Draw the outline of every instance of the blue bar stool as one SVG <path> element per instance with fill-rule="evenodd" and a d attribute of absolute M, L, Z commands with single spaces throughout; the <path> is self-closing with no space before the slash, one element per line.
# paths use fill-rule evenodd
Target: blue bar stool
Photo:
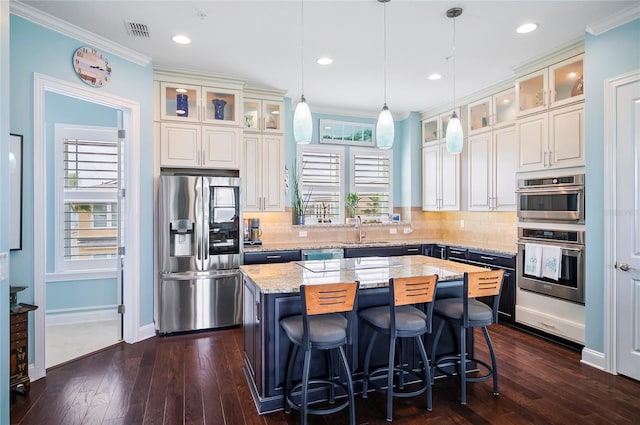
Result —
<path fill-rule="evenodd" d="M 427 392 L 427 410 L 432 411 L 431 372 L 428 359 L 422 338 L 423 334 L 431 333 L 432 323 L 433 301 L 438 278 L 436 275 L 401 278 L 390 278 L 389 283 L 389 305 L 367 308 L 360 311 L 359 316 L 375 331 L 370 341 L 365 355 L 363 385 L 363 398 L 368 397 L 368 386 L 370 382 L 374 384 L 373 380 L 386 375 L 387 381 L 387 421 L 392 421 L 393 411 L 393 397 L 413 397 Z M 423 366 L 419 373 L 412 369 L 406 367 L 401 354 L 399 364 L 395 364 L 396 342 L 404 338 L 414 338 L 422 360 Z M 369 372 L 371 354 L 378 334 L 389 336 L 389 344 L 388 365 Z M 422 381 L 420 387 L 412 391 L 404 389 L 405 377 L 412 377 Z M 397 376 L 397 382 L 394 389 L 394 376 Z"/>
<path fill-rule="evenodd" d="M 493 394 L 498 396 L 498 380 L 497 365 L 493 346 L 487 328 L 490 324 L 497 323 L 498 308 L 504 273 L 504 269 L 484 272 L 464 273 L 463 297 L 439 299 L 434 304 L 434 314 L 442 320 L 437 329 L 432 347 L 432 361 L 435 368 L 448 375 L 457 374 L 460 380 L 460 395 L 461 404 L 466 404 L 466 383 L 483 381 L 493 377 Z M 491 366 L 480 360 L 470 357 L 466 351 L 466 342 L 467 330 L 473 331 L 473 327 L 481 327 L 484 336 L 490 353 L 491 361 Z M 437 346 L 445 323 L 459 327 L 459 354 L 449 355 L 436 359 Z M 468 361 L 474 361 L 485 368 L 487 373 L 480 376 L 467 376 L 467 365 Z M 444 363 L 455 364 L 456 373 L 443 369 Z M 491 306 L 479 301 L 475 297 L 482 297 L 488 300 Z"/>
<path fill-rule="evenodd" d="M 291 343 L 285 381 L 285 410 L 288 414 L 292 408 L 301 411 L 301 424 L 307 425 L 307 414 L 325 415 L 335 413 L 349 406 L 350 425 L 355 425 L 355 412 L 352 377 L 343 346 L 351 343 L 351 324 L 353 320 L 353 310 L 359 283 L 357 282 L 307 285 L 301 285 L 302 314 L 283 318 L 280 323 Z M 329 352 L 329 376 L 325 379 L 310 379 L 311 354 L 313 350 L 338 350 L 346 379 L 346 383 L 336 380 L 330 351 Z M 335 400 L 335 389 L 339 387 L 345 390 L 348 399 L 341 404 L 324 408 L 310 408 L 308 400 L 309 387 L 313 385 L 315 390 L 319 384 L 328 388 L 328 400 L 333 404 Z M 295 360 L 300 349 L 304 351 L 302 382 L 292 386 L 292 377 Z M 294 393 L 300 393 L 300 402 L 294 402 L 293 397 Z"/>

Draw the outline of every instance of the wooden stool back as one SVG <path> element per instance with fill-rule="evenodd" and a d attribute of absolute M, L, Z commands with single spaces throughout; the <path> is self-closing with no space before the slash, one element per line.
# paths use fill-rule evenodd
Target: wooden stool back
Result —
<path fill-rule="evenodd" d="M 438 275 L 429 275 L 427 276 L 419 276 L 393 279 L 394 297 L 394 305 L 399 306 L 412 304 L 427 303 L 432 302 L 434 297 L 436 284 L 438 279 Z"/>
<path fill-rule="evenodd" d="M 355 299 L 358 282 L 346 282 L 344 283 L 302 285 L 301 288 L 305 300 L 306 314 L 313 315 L 352 311 Z"/>

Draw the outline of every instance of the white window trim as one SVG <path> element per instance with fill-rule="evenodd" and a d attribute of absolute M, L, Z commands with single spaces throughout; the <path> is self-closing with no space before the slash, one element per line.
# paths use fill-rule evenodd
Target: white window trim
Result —
<path fill-rule="evenodd" d="M 355 183 L 355 156 L 359 154 L 367 155 L 372 153 L 372 152 L 379 156 L 388 156 L 389 160 L 389 178 L 388 201 L 388 213 L 389 215 L 393 214 L 393 174 L 393 150 L 385 150 L 374 148 L 350 148 L 349 157 L 349 193 L 356 193 L 363 188 L 356 188 Z M 377 190 L 376 188 L 371 190 Z"/>
<path fill-rule="evenodd" d="M 64 141 L 68 139 L 103 140 L 117 140 L 117 128 L 112 127 L 88 126 L 69 124 L 55 124 L 55 170 L 54 174 L 55 200 L 54 226 L 55 232 L 55 273 L 61 273 L 77 271 L 117 270 L 117 258 L 103 259 L 65 260 L 64 236 L 64 227 L 62 223 L 64 215 L 64 205 L 65 199 L 64 188 L 61 183 L 64 179 L 63 165 L 64 161 Z M 87 203 L 102 202 L 118 202 L 117 192 L 109 196 L 93 197 L 87 194 L 78 194 L 77 199 L 84 199 Z"/>

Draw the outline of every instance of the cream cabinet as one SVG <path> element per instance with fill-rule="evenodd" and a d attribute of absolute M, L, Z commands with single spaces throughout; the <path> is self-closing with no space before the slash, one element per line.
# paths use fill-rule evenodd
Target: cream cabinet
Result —
<path fill-rule="evenodd" d="M 425 211 L 455 211 L 460 209 L 460 155 L 447 153 L 445 141 L 444 142 L 431 143 L 423 144 L 422 149 L 422 209 Z"/>
<path fill-rule="evenodd" d="M 517 289 L 516 314 L 516 321 L 523 324 L 579 343 L 584 344 L 585 340 L 585 314 L 584 305 L 579 304 L 539 294 L 521 289 Z"/>
<path fill-rule="evenodd" d="M 160 126 L 161 132 L 160 142 L 161 166 L 190 168 L 197 167 L 224 169 L 239 169 L 241 153 L 240 129 L 167 122 L 162 122 Z"/>
<path fill-rule="evenodd" d="M 445 138 L 447 127 L 452 115 L 453 110 L 448 112 L 422 120 L 422 143 L 431 143 Z M 461 113 L 457 107 L 455 110 L 459 118 Z"/>
<path fill-rule="evenodd" d="M 518 116 L 526 115 L 584 100 L 583 66 L 584 53 L 516 79 L 516 102 L 518 106 L 517 111 Z"/>
<path fill-rule="evenodd" d="M 478 134 L 508 125 L 512 125 L 515 121 L 516 104 L 515 103 L 515 89 L 512 88 L 471 103 L 467 107 L 468 136 Z"/>
<path fill-rule="evenodd" d="M 468 138 L 468 210 L 473 211 L 516 211 L 516 192 L 517 144 L 514 125 L 483 133 Z"/>
<path fill-rule="evenodd" d="M 263 99 L 246 95 L 243 101 L 243 127 L 245 132 L 255 132 L 284 134 L 284 102 L 280 100 Z"/>
<path fill-rule="evenodd" d="M 242 195 L 244 212 L 277 211 L 284 211 L 284 136 L 280 135 L 245 133 L 243 139 L 243 158 L 241 170 L 241 174 L 243 181 L 243 188 Z"/>
<path fill-rule="evenodd" d="M 160 86 L 160 119 L 163 120 L 233 126 L 238 126 L 240 122 L 239 118 L 240 114 L 241 90 L 193 85 L 180 82 L 173 82 L 161 81 Z"/>
<path fill-rule="evenodd" d="M 578 104 L 556 109 L 549 112 L 541 113 L 518 119 L 516 123 L 516 131 L 518 143 L 518 172 L 584 166 L 584 103 Z"/>

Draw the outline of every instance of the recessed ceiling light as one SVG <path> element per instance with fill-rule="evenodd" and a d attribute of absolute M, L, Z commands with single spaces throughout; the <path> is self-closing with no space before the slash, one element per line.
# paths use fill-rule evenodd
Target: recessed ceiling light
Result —
<path fill-rule="evenodd" d="M 185 45 L 191 43 L 191 39 L 186 36 L 182 35 L 174 35 L 172 38 L 172 40 L 176 43 Z"/>
<path fill-rule="evenodd" d="M 538 26 L 537 24 L 533 23 L 525 23 L 518 27 L 516 30 L 517 33 L 524 34 L 532 32 L 536 30 Z"/>
<path fill-rule="evenodd" d="M 433 73 L 427 77 L 428 79 L 433 81 L 438 80 L 442 78 L 442 75 L 437 73 Z"/>
<path fill-rule="evenodd" d="M 318 64 L 323 65 L 328 65 L 332 63 L 333 61 L 333 59 L 329 57 L 322 57 L 317 60 L 317 62 Z"/>

